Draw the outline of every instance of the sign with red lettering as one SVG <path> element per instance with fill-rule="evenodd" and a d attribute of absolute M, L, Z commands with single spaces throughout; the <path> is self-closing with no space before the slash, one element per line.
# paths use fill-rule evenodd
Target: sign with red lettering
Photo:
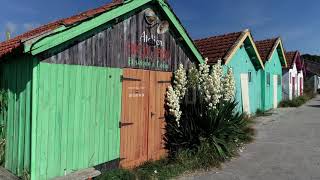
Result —
<path fill-rule="evenodd" d="M 150 12 L 153 10 L 148 9 L 145 14 L 145 18 L 144 20 L 148 22 L 145 25 L 145 29 L 139 36 L 136 42 L 128 42 L 125 44 L 128 56 L 127 66 L 129 67 L 138 68 L 149 69 L 162 70 L 166 71 L 170 70 L 170 66 L 171 54 L 170 49 L 166 49 L 165 43 L 163 39 L 168 31 L 169 25 L 167 21 L 160 21 L 158 17 L 156 17 L 155 13 Z"/>

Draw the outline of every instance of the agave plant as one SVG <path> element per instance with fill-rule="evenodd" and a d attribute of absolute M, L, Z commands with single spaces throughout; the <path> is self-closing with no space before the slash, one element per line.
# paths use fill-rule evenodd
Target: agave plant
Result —
<path fill-rule="evenodd" d="M 204 164 L 209 164 L 215 160 L 224 161 L 234 154 L 236 149 L 244 142 L 252 140 L 253 130 L 251 127 L 251 121 L 247 120 L 246 116 L 235 111 L 238 103 L 234 99 L 234 77 L 230 68 L 227 75 L 223 77 L 221 62 L 212 67 L 212 72 L 207 64 L 201 64 L 198 69 L 194 67 L 189 70 L 187 80 L 186 74 L 182 67 L 175 74 L 175 78 L 182 79 L 184 83 L 175 83 L 167 95 L 167 110 L 166 119 L 167 123 L 165 137 L 165 146 L 171 157 L 176 157 L 182 152 L 187 152 L 193 154 L 196 158 L 201 159 Z M 182 88 L 184 93 L 178 93 L 180 98 L 172 98 L 172 92 L 180 91 Z M 178 73 L 182 76 L 177 76 Z M 177 80 L 175 82 L 181 82 Z"/>
<path fill-rule="evenodd" d="M 246 142 L 252 140 L 253 130 L 251 127 L 251 121 L 247 120 L 245 116 L 235 111 L 237 104 L 235 101 L 225 101 L 218 104 L 216 109 L 208 109 L 205 101 L 201 98 L 200 93 L 197 93 L 197 100 L 193 103 L 182 102 L 181 107 L 182 113 L 179 127 L 173 117 L 167 116 L 167 122 L 165 138 L 166 147 L 170 155 L 175 156 L 179 151 L 188 150 L 195 153 L 207 143 L 211 148 L 213 153 L 223 161 L 232 155 L 233 151 L 232 147 L 242 142 Z"/>

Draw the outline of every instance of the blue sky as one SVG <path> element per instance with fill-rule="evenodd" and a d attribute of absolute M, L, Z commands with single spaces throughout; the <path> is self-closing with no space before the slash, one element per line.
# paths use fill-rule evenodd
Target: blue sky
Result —
<path fill-rule="evenodd" d="M 248 28 L 252 31 L 255 40 L 259 40 L 277 36 L 282 36 L 286 50 L 299 50 L 303 53 L 320 54 L 320 36 L 319 32 L 320 28 L 319 13 L 320 1 L 315 0 L 306 2 L 307 1 L 273 0 L 243 0 L 239 1 L 231 0 L 168 0 L 185 27 L 193 38 L 202 38 L 208 36 L 223 34 L 229 32 L 239 31 Z M 0 8 L 0 41 L 4 40 L 5 36 L 5 30 L 9 29 L 13 31 L 13 35 L 19 34 L 29 29 L 52 21 L 60 18 L 67 17 L 82 11 L 102 5 L 111 0 L 53 0 L 1 0 L 2 4 Z"/>

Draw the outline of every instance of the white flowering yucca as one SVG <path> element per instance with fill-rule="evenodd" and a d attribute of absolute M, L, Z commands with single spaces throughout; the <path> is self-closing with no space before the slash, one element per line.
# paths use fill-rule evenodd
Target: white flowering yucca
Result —
<path fill-rule="evenodd" d="M 186 93 L 188 83 L 191 83 L 192 85 L 196 85 L 204 99 L 207 103 L 209 109 L 216 109 L 218 104 L 223 100 L 226 101 L 233 100 L 235 95 L 235 81 L 233 75 L 231 67 L 225 76 L 223 74 L 223 68 L 220 59 L 217 64 L 212 67 L 212 71 L 210 73 L 210 67 L 207 63 L 207 58 L 205 63 L 199 65 L 199 70 L 193 67 L 189 71 L 188 77 L 184 68 L 182 64 L 179 65 L 179 67 L 174 74 L 174 79 L 173 86 L 168 87 L 167 96 L 167 104 L 169 108 L 169 113 L 174 116 L 178 124 L 178 126 L 182 113 L 180 107 L 181 100 L 183 99 Z"/>
<path fill-rule="evenodd" d="M 186 89 L 187 83 L 187 78 L 186 71 L 183 66 L 184 65 L 180 64 L 179 67 L 174 74 L 174 90 L 176 91 L 176 95 L 181 99 L 184 98 L 187 88 Z"/>
<path fill-rule="evenodd" d="M 234 100 L 235 96 L 235 82 L 232 70 L 232 68 L 229 68 L 226 75 L 223 78 L 222 85 L 223 83 L 223 100 L 226 101 L 230 101 Z"/>
<path fill-rule="evenodd" d="M 168 87 L 167 96 L 167 105 L 169 108 L 169 113 L 173 116 L 174 116 L 179 126 L 179 122 L 181 117 L 182 112 L 180 110 L 180 99 L 176 92 L 172 86 L 170 86 Z"/>
<path fill-rule="evenodd" d="M 193 66 L 188 70 L 188 77 L 187 75 L 188 83 L 188 87 L 197 88 L 199 89 L 200 88 L 199 85 L 200 85 L 199 82 L 199 73 L 198 69 Z"/>
<path fill-rule="evenodd" d="M 223 68 L 221 62 L 221 60 L 218 60 L 217 64 L 216 64 L 212 67 L 214 67 L 214 71 L 213 69 L 212 74 L 216 74 L 215 75 L 219 80 L 220 86 L 219 84 L 220 89 L 220 93 L 219 91 L 220 97 L 222 97 L 222 93 L 224 90 L 222 85 L 222 81 L 224 77 L 223 72 Z"/>
<path fill-rule="evenodd" d="M 222 90 L 221 79 L 223 75 L 221 63 L 221 61 L 218 61 L 218 63 L 212 67 L 212 71 L 211 72 L 204 81 L 202 87 L 206 102 L 207 102 L 210 109 L 215 109 L 217 104 L 219 103 L 222 96 Z"/>
<path fill-rule="evenodd" d="M 206 80 L 209 76 L 210 68 L 209 64 L 208 66 L 207 63 L 208 59 L 205 59 L 205 63 L 203 63 L 199 65 L 199 69 L 198 74 L 199 72 L 198 78 L 199 76 L 199 81 L 198 81 L 200 85 L 201 86 Z"/>

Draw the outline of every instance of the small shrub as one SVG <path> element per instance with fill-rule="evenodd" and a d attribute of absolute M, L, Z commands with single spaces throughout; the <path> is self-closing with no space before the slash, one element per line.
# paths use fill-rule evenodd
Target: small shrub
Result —
<path fill-rule="evenodd" d="M 25 171 L 24 169 L 23 174 L 21 178 L 23 180 L 31 180 L 31 178 L 30 171 L 29 173 L 26 169 Z"/>
<path fill-rule="evenodd" d="M 0 166 L 2 166 L 4 164 L 5 160 L 5 146 L 6 142 L 4 138 L 1 138 L 0 141 Z"/>
<path fill-rule="evenodd" d="M 305 95 L 297 97 L 291 100 L 287 100 L 283 101 L 280 103 L 280 107 L 299 107 L 306 103 L 309 100 L 313 98 L 314 97 L 306 94 Z"/>
<path fill-rule="evenodd" d="M 152 162 L 148 162 L 134 170 L 134 172 L 136 175 L 137 179 L 155 179 L 164 180 L 172 178 L 177 176 L 189 169 L 178 161 L 174 161 L 171 159 L 163 159 L 158 161 Z"/>
<path fill-rule="evenodd" d="M 0 126 L 0 165 L 4 165 L 3 164 L 5 161 L 5 146 L 6 142 L 5 131 L 5 122 L 0 122 L 1 123 Z M 7 92 L 4 90 L 0 90 L 0 116 L 4 116 L 7 110 Z"/>
<path fill-rule="evenodd" d="M 1 90 L 0 88 L 0 114 L 6 111 L 7 109 L 7 94 L 5 90 Z"/>

